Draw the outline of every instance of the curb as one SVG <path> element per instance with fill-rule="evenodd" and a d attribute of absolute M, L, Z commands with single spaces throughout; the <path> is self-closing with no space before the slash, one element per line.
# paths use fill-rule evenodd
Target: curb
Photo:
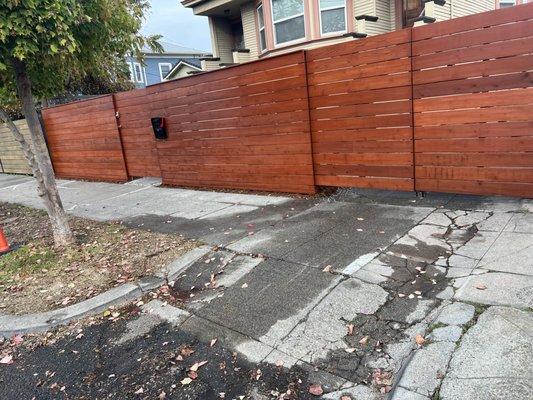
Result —
<path fill-rule="evenodd" d="M 53 327 L 66 324 L 74 320 L 99 313 L 114 305 L 123 304 L 149 291 L 159 287 L 178 276 L 184 270 L 212 250 L 211 246 L 204 245 L 189 251 L 163 269 L 154 276 L 143 277 L 135 283 L 127 283 L 108 290 L 94 297 L 73 305 L 55 310 L 39 313 L 20 315 L 12 315 L 8 314 L 0 315 L 0 337 L 8 338 L 14 335 L 39 332 L 45 331 Z"/>

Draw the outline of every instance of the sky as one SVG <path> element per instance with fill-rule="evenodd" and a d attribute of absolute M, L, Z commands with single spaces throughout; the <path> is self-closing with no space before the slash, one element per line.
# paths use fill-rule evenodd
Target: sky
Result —
<path fill-rule="evenodd" d="M 146 21 L 143 27 L 142 31 L 144 35 L 155 34 L 163 35 L 164 39 L 184 46 L 211 52 L 211 47 L 207 17 L 193 15 L 192 10 L 188 8 L 183 7 L 180 0 L 150 0 L 151 8 L 146 17 Z"/>

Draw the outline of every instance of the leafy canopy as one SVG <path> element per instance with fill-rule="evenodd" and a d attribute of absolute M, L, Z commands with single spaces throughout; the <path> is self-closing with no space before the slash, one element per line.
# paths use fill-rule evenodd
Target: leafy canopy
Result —
<path fill-rule="evenodd" d="M 80 81 L 88 76 L 115 82 L 126 80 L 129 75 L 124 59 L 126 55 L 132 53 L 141 58 L 140 50 L 145 43 L 160 51 L 161 47 L 157 44 L 158 36 L 145 38 L 139 34 L 144 14 L 149 6 L 147 0 L 0 0 L 0 103 L 5 104 L 15 101 L 15 78 L 11 60 L 15 58 L 25 63 L 36 97 L 43 98 L 53 97 L 64 92 L 66 87 L 73 82 Z"/>

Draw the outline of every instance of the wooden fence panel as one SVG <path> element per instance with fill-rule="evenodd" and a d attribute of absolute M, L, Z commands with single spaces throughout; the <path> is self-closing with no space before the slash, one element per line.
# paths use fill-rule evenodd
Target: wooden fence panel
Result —
<path fill-rule="evenodd" d="M 157 143 L 159 161 L 164 184 L 202 187 L 247 189 L 288 192 L 315 193 L 309 126 L 309 116 L 305 78 L 305 61 L 303 51 L 215 71 L 146 88 L 150 98 L 152 116 L 165 116 L 168 139 Z"/>
<path fill-rule="evenodd" d="M 156 144 L 151 124 L 151 116 L 156 116 L 151 114 L 151 100 L 147 94 L 145 88 L 131 91 L 119 93 L 115 95 L 115 104 L 119 117 L 119 127 L 123 145 L 125 160 L 130 177 L 161 177 L 161 172 L 159 166 Z"/>
<path fill-rule="evenodd" d="M 471 16 L 413 29 L 413 82 L 414 86 L 416 190 L 431 191 L 482 194 L 494 194 L 533 197 L 533 3 Z"/>
<path fill-rule="evenodd" d="M 414 190 L 412 149 L 413 145 L 412 119 L 411 52 L 411 30 L 407 29 L 388 34 L 311 50 L 307 54 L 307 65 L 314 167 L 317 185 L 408 190 Z"/>
<path fill-rule="evenodd" d="M 44 109 L 42 113 L 45 126 L 48 145 L 56 175 L 61 178 L 112 181 L 126 181 L 128 177 L 123 155 L 121 142 L 117 126 L 112 94 L 95 98 Z"/>
<path fill-rule="evenodd" d="M 0 172 L 6 173 L 23 174 L 32 174 L 31 170 L 27 161 L 23 154 L 20 144 L 16 140 L 6 124 L 0 124 Z M 25 119 L 13 121 L 27 141 L 30 140 L 29 130 Z"/>

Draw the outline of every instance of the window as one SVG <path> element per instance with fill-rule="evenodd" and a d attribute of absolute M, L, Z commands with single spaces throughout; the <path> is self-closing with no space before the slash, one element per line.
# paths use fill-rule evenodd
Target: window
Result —
<path fill-rule="evenodd" d="M 516 0 L 500 0 L 499 3 L 500 8 L 505 8 L 510 7 L 516 5 Z"/>
<path fill-rule="evenodd" d="M 346 0 L 319 0 L 320 6 L 320 25 L 322 34 L 328 34 L 346 32 Z"/>
<path fill-rule="evenodd" d="M 162 82 L 164 79 L 168 74 L 172 68 L 172 64 L 170 63 L 159 63 L 159 68 L 161 80 Z"/>
<path fill-rule="evenodd" d="M 259 43 L 261 52 L 266 50 L 266 38 L 265 27 L 263 10 L 263 6 L 262 4 L 257 7 L 257 14 L 259 30 L 259 39 L 260 43 Z"/>
<path fill-rule="evenodd" d="M 144 82 L 143 77 L 142 68 L 140 63 L 134 63 L 134 67 L 135 79 L 136 81 L 142 83 Z"/>
<path fill-rule="evenodd" d="M 130 75 L 130 80 L 131 82 L 135 82 L 134 72 L 132 63 L 130 62 L 126 63 L 128 64 Z"/>
<path fill-rule="evenodd" d="M 275 44 L 283 44 L 299 40 L 305 38 L 304 3 L 303 5 L 303 0 L 271 0 Z"/>

